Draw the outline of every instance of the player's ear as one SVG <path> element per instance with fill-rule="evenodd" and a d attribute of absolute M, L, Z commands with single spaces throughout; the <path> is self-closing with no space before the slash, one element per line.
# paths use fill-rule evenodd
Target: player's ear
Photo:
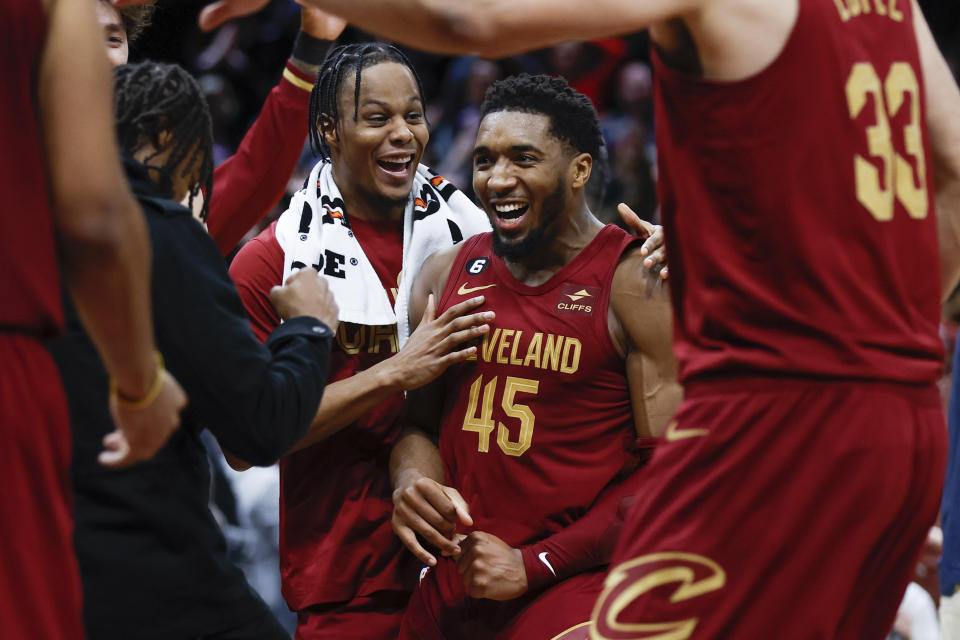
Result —
<path fill-rule="evenodd" d="M 329 148 L 333 149 L 336 146 L 338 146 L 339 138 L 336 129 L 336 124 L 333 119 L 327 114 L 322 113 L 317 117 L 316 127 L 320 132 Z"/>
<path fill-rule="evenodd" d="M 570 183 L 572 188 L 576 189 L 584 187 L 589 180 L 592 171 L 593 159 L 591 155 L 587 153 L 582 153 L 575 156 L 572 160 L 570 166 Z"/>

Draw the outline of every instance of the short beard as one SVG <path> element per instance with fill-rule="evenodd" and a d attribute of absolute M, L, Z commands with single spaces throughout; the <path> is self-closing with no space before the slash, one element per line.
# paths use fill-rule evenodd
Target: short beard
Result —
<path fill-rule="evenodd" d="M 514 243 L 505 242 L 497 232 L 492 233 L 492 247 L 495 255 L 507 261 L 517 262 L 528 256 L 541 246 L 545 234 L 542 227 L 537 227 L 529 232 L 521 241 Z"/>
<path fill-rule="evenodd" d="M 492 235 L 492 247 L 495 255 L 507 261 L 518 262 L 529 256 L 542 246 L 546 236 L 545 228 L 553 220 L 562 213 L 565 207 L 564 186 L 562 180 L 558 179 L 555 191 L 545 198 L 541 209 L 543 214 L 540 225 L 532 230 L 521 240 L 513 243 L 505 241 L 495 229 Z"/>

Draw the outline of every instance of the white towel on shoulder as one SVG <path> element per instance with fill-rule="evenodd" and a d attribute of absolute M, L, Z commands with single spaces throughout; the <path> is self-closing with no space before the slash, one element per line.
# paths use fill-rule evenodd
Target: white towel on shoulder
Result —
<path fill-rule="evenodd" d="M 349 215 L 333 177 L 330 161 L 321 161 L 312 170 L 305 187 L 292 197 L 289 207 L 278 219 L 276 237 L 284 255 L 283 282 L 297 269 L 311 266 L 325 277 L 338 305 L 340 321 L 372 326 L 397 324 L 400 346 L 409 337 L 408 306 L 413 282 L 425 259 L 432 253 L 452 246 L 478 233 L 491 230 L 486 215 L 452 184 L 423 165 L 418 165 L 409 201 L 404 212 L 402 273 L 395 308 L 391 303 L 375 271 L 349 226 Z"/>

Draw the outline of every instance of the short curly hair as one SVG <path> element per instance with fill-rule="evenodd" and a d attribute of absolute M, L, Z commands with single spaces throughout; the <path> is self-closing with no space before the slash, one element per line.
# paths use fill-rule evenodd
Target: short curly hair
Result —
<path fill-rule="evenodd" d="M 132 44 L 142 33 L 145 28 L 150 25 L 156 8 L 155 3 L 151 2 L 150 3 L 134 6 L 130 6 L 118 9 L 119 14 L 123 22 L 127 37 L 128 43 Z"/>
<path fill-rule="evenodd" d="M 522 73 L 493 83 L 487 91 L 481 107 L 481 119 L 491 112 L 512 111 L 545 115 L 551 120 L 550 133 L 558 139 L 568 144 L 579 153 L 589 153 L 598 163 L 601 159 L 601 149 L 604 145 L 597 114 L 589 98 L 573 89 L 563 78 Z"/>

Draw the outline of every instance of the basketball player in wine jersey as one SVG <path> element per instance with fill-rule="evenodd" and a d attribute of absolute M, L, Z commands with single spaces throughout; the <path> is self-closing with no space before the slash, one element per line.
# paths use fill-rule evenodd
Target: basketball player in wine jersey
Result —
<path fill-rule="evenodd" d="M 658 276 L 641 268 L 643 257 L 634 238 L 615 226 L 601 224 L 587 207 L 583 190 L 602 142 L 596 116 L 588 99 L 557 78 L 522 75 L 496 83 L 486 94 L 474 157 L 474 187 L 495 229 L 429 259 L 415 284 L 411 307 L 412 323 L 483 293 L 485 309 L 496 314 L 474 358 L 449 368 L 439 382 L 408 395 L 409 418 L 415 426 L 395 446 L 390 469 L 395 488 L 394 529 L 411 550 L 433 567 L 422 579 L 405 616 L 401 638 L 551 638 L 577 626 L 583 638 L 612 548 L 599 548 L 623 498 L 634 493 L 648 438 L 661 431 L 680 398 L 672 352 L 668 295 Z M 453 557 L 437 560 L 416 541 L 415 531 Z M 439 432 L 439 449 L 423 434 Z"/>

